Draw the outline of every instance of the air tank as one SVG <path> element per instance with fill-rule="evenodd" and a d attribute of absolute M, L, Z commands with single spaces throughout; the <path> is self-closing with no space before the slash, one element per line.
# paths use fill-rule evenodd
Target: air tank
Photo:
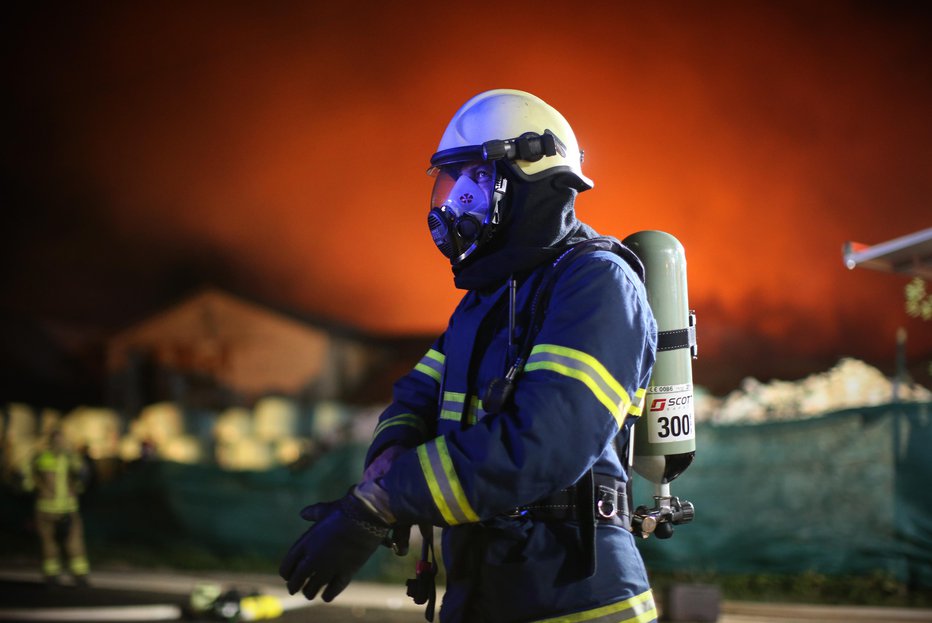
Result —
<path fill-rule="evenodd" d="M 681 243 L 671 234 L 660 231 L 641 231 L 629 236 L 623 241 L 640 259 L 645 267 L 647 297 L 658 325 L 658 345 L 656 361 L 647 389 L 642 414 L 634 428 L 633 467 L 638 474 L 668 493 L 666 485 L 679 476 L 693 461 L 696 448 L 692 372 L 692 359 L 696 356 L 695 315 L 689 310 L 685 251 Z"/>

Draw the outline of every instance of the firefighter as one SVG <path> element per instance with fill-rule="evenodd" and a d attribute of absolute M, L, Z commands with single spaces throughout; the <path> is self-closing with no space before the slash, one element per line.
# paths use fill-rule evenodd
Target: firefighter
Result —
<path fill-rule="evenodd" d="M 492 90 L 471 98 L 452 118 L 430 163 L 434 183 L 428 221 L 434 243 L 450 262 L 456 287 L 466 291 L 445 329 L 417 365 L 394 385 L 393 401 L 381 415 L 367 456 L 364 477 L 342 500 L 305 507 L 301 516 L 315 523 L 293 544 L 279 568 L 290 592 L 331 601 L 380 545 L 411 525 L 442 528 L 442 552 L 448 579 L 439 618 L 442 622 L 655 621 L 657 614 L 643 562 L 634 542 L 625 494 L 627 476 L 623 449 L 639 411 L 656 354 L 656 323 L 645 296 L 642 267 L 635 256 L 615 239 L 601 236 L 575 217 L 576 195 L 593 187 L 581 170 L 582 155 L 571 127 L 558 111 L 534 95 L 517 90 Z M 428 576 L 430 565 L 418 566 Z"/>
<path fill-rule="evenodd" d="M 85 550 L 83 526 L 79 509 L 78 496 L 83 488 L 85 475 L 84 463 L 78 454 L 68 449 L 61 430 L 56 428 L 49 432 L 46 447 L 38 452 L 24 469 L 24 489 L 36 492 L 35 523 L 40 541 L 42 561 L 42 572 L 47 584 L 56 585 L 60 583 L 63 572 L 62 553 L 59 542 L 63 543 L 67 568 L 73 577 L 76 585 L 85 587 L 88 583 L 89 565 Z"/>

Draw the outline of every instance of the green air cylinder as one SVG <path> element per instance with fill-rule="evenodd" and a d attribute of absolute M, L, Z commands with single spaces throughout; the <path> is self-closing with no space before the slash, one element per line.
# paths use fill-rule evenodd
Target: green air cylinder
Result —
<path fill-rule="evenodd" d="M 689 311 L 685 252 L 682 244 L 673 236 L 663 231 L 640 231 L 628 237 L 622 242 L 636 253 L 645 267 L 647 297 L 658 325 L 658 347 L 656 361 L 646 393 L 642 414 L 634 429 L 633 466 L 635 471 L 649 481 L 659 485 L 669 483 L 689 466 L 695 455 L 695 425 L 692 374 L 692 359 L 696 356 L 695 335 L 695 316 Z"/>

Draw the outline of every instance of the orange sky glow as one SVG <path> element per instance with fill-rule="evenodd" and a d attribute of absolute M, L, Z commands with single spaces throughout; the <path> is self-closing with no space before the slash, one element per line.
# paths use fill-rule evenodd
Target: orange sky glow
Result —
<path fill-rule="evenodd" d="M 458 10 L 434 3 L 370 3 L 350 12 L 338 3 L 245 3 L 109 6 L 93 12 L 25 16 L 6 64 L 16 69 L 15 146 L 33 150 L 5 154 L 4 167 L 17 181 L 17 202 L 42 201 L 54 211 L 75 209 L 93 222 L 83 243 L 58 230 L 58 252 L 37 244 L 15 244 L 17 260 L 35 268 L 41 280 L 74 271 L 54 298 L 22 286 L 26 276 L 4 281 L 30 313 L 53 316 L 62 297 L 84 295 L 80 317 L 86 322 L 103 301 L 138 299 L 166 279 L 154 265 L 183 256 L 187 267 L 213 257 L 204 277 L 272 301 L 379 333 L 440 332 L 461 293 L 427 233 L 427 163 L 451 114 L 469 97 L 490 87 L 530 90 L 558 108 L 572 124 L 586 155 L 584 169 L 596 186 L 577 200 L 577 215 L 603 233 L 622 237 L 642 229 L 664 229 L 681 239 L 688 257 L 691 305 L 699 312 L 700 354 L 736 374 L 792 374 L 793 361 L 849 355 L 890 363 L 897 326 L 909 328 L 911 353 L 932 354 L 932 325 L 905 316 L 902 277 L 844 268 L 840 253 L 844 241 L 881 242 L 931 226 L 932 150 L 929 14 L 862 3 L 595 3 L 509 3 L 490 10 Z M 104 249 L 115 241 L 134 258 L 117 278 L 94 278 L 121 260 Z"/>

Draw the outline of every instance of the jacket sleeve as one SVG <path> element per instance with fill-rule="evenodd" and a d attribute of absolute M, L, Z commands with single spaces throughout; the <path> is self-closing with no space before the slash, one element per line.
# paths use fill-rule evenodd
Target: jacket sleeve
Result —
<path fill-rule="evenodd" d="M 656 325 L 641 282 L 625 262 L 610 252 L 595 252 L 576 259 L 561 275 L 554 287 L 545 319 L 516 387 L 513 407 L 506 412 L 486 416 L 474 426 L 432 439 L 397 458 L 380 483 L 387 492 L 393 514 L 401 521 L 451 525 L 481 521 L 571 485 L 602 456 L 629 416 L 638 414 L 655 355 Z"/>
<path fill-rule="evenodd" d="M 429 432 L 433 430 L 438 408 L 438 394 L 445 363 L 445 356 L 443 352 L 443 335 L 436 341 L 409 373 L 399 379 L 393 386 L 393 401 L 379 417 L 365 461 L 367 468 L 377 456 L 387 448 L 393 446 L 414 447 L 429 439 Z"/>

